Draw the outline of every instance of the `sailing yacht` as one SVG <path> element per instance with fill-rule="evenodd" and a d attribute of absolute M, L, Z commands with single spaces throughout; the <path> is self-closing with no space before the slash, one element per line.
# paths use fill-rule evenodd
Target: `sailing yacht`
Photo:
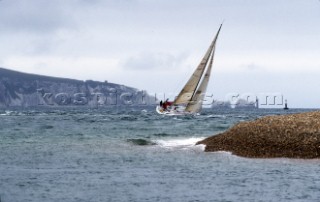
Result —
<path fill-rule="evenodd" d="M 196 114 L 201 112 L 202 108 L 202 104 L 204 100 L 207 87 L 209 82 L 214 56 L 216 44 L 222 25 L 222 23 L 219 28 L 217 33 L 200 63 L 190 78 L 180 92 L 173 102 L 166 102 L 156 107 L 156 111 L 160 114 L 169 115 L 177 115 Z"/>

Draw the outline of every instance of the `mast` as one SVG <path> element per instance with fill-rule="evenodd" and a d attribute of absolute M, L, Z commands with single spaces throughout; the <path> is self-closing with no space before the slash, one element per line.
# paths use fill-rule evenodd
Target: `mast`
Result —
<path fill-rule="evenodd" d="M 209 81 L 211 73 L 213 61 L 214 59 L 215 50 L 216 46 L 216 42 L 221 29 L 222 23 L 212 43 L 213 47 L 212 48 L 205 66 L 206 71 L 204 75 L 201 75 L 201 76 L 193 93 L 185 109 L 185 111 L 192 113 L 196 113 L 201 111 L 202 107 L 202 105 L 205 95 L 206 91 Z M 202 81 L 201 79 L 202 76 Z M 209 60 L 209 64 L 208 62 Z"/>
<path fill-rule="evenodd" d="M 210 63 L 208 69 L 210 68 L 210 71 L 207 70 L 207 73 L 205 74 L 210 73 L 208 74 L 210 78 L 210 74 L 212 65 L 214 54 L 216 42 L 222 26 L 222 24 L 221 24 L 217 33 L 212 43 L 212 45 L 213 45 L 208 58 L 209 60 L 210 55 L 211 57 Z M 196 90 L 200 82 L 201 78 L 201 76 L 196 87 L 190 100 L 190 101 L 194 99 L 194 95 L 195 96 L 197 91 Z M 207 60 L 206 64 L 209 61 Z M 208 64 L 204 65 L 206 66 Z"/>

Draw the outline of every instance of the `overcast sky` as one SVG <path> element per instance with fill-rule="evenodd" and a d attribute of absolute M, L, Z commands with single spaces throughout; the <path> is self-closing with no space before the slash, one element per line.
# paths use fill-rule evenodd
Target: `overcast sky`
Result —
<path fill-rule="evenodd" d="M 289 107 L 320 107 L 320 0 L 156 0 L 0 0 L 0 66 L 18 71 L 84 80 L 89 79 L 119 83 L 156 93 L 170 93 L 179 91 L 197 66 L 223 20 L 224 22 L 217 44 L 214 66 L 208 92 L 213 94 L 216 99 L 222 100 L 230 93 L 246 94 L 282 93 L 289 103 Z"/>

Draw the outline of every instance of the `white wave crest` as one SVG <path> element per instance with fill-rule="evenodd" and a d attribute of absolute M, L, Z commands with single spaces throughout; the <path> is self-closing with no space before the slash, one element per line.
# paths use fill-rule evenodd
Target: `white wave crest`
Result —
<path fill-rule="evenodd" d="M 155 141 L 157 145 L 158 145 L 165 148 L 171 148 L 184 149 L 195 148 L 199 148 L 202 150 L 204 150 L 205 146 L 203 145 L 196 145 L 197 142 L 202 140 L 206 137 L 193 137 L 189 138 L 183 138 L 175 139 L 157 140 Z"/>

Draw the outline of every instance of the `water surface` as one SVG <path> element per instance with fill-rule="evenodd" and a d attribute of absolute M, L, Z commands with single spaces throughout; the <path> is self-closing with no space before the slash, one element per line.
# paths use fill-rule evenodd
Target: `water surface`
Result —
<path fill-rule="evenodd" d="M 309 111 L 300 109 L 286 111 L 280 110 L 263 109 L 250 111 L 242 110 L 205 110 L 200 116 L 172 117 L 162 116 L 155 113 L 153 108 L 136 108 L 116 109 L 104 108 L 94 109 L 82 108 L 50 109 L 41 108 L 37 109 L 20 109 L 0 110 L 0 190 L 1 202 L 24 202 L 65 201 L 69 202 L 90 201 L 95 202 L 102 201 L 236 201 L 317 201 L 320 197 L 320 160 L 274 159 L 251 159 L 234 156 L 226 152 L 205 153 L 201 145 L 195 147 L 194 143 L 204 138 L 224 131 L 236 123 L 243 121 L 252 120 L 265 115 Z"/>

